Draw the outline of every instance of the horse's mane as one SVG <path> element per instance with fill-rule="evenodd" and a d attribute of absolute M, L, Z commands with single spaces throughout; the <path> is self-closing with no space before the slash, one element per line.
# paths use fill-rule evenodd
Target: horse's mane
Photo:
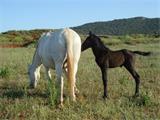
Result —
<path fill-rule="evenodd" d="M 99 43 L 97 44 L 99 44 L 99 48 L 104 50 L 108 50 L 110 49 L 106 46 L 105 45 L 103 42 L 98 36 L 94 35 L 96 39 L 97 39 Z"/>

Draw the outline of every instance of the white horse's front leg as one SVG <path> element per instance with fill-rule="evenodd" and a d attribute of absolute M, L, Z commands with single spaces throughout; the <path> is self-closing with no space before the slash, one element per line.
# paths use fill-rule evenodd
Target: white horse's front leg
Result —
<path fill-rule="evenodd" d="M 51 73 L 49 69 L 50 68 L 45 67 L 46 72 L 47 80 L 51 80 Z"/>
<path fill-rule="evenodd" d="M 41 64 L 36 70 L 36 76 L 37 82 L 40 78 L 40 72 Z"/>
<path fill-rule="evenodd" d="M 63 88 L 64 84 L 62 74 L 63 71 L 62 66 L 61 64 L 56 64 L 56 72 L 57 78 L 56 83 L 56 87 L 58 94 L 57 92 L 58 96 L 58 100 L 60 100 L 60 103 L 63 107 Z"/>
<path fill-rule="evenodd" d="M 36 87 L 38 82 L 40 78 L 40 71 L 41 65 L 37 67 L 34 73 L 35 75 L 34 89 Z"/>
<path fill-rule="evenodd" d="M 36 67 L 31 65 L 31 67 L 29 71 L 30 83 L 30 87 L 32 88 L 36 88 L 38 81 L 40 78 L 40 71 L 41 65 L 37 65 Z"/>

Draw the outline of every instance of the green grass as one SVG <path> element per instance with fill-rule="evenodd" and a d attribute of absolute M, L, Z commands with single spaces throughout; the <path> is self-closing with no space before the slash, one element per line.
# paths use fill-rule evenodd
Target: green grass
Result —
<path fill-rule="evenodd" d="M 101 78 L 101 74 L 99 69 L 94 61 L 94 57 L 90 49 L 85 52 L 84 51 L 81 55 L 77 77 L 77 86 L 80 91 L 79 95 L 77 97 L 77 102 L 73 103 L 69 101 L 67 97 L 64 98 L 64 106 L 62 109 L 52 104 L 52 101 L 55 101 L 55 94 L 50 93 L 54 89 L 49 89 L 50 87 L 47 80 L 45 80 L 44 70 L 41 71 L 41 78 L 36 89 L 32 90 L 28 89 L 28 84 L 29 82 L 27 72 L 28 66 L 31 62 L 34 52 L 35 48 L 18 48 L 14 49 L 10 48 L 0 48 L 0 70 L 9 72 L 3 73 L 5 77 L 0 76 L 0 119 L 8 119 L 13 120 L 13 119 L 46 120 L 89 120 L 113 120 L 117 119 L 138 120 L 144 119 L 148 120 L 153 119 L 160 119 L 160 63 L 160 56 L 159 52 L 160 46 L 158 43 L 151 43 L 145 44 L 141 43 L 136 45 L 119 44 L 107 45 L 114 50 L 125 48 L 134 50 L 150 51 L 154 53 L 149 57 L 137 56 L 136 65 L 136 69 L 141 77 L 140 93 L 140 97 L 136 98 L 133 98 L 135 83 L 131 76 L 123 67 L 121 68 L 110 69 L 108 73 L 108 85 L 109 99 L 105 101 L 102 99 L 103 91 L 103 87 Z M 55 72 L 56 71 L 52 70 L 52 77 L 54 82 L 55 76 Z M 67 83 L 65 78 L 65 95 L 68 96 L 66 89 Z"/>

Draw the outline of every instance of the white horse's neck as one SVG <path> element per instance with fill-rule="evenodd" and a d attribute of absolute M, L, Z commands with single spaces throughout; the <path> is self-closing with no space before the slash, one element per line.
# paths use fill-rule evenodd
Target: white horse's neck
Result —
<path fill-rule="evenodd" d="M 33 57 L 32 63 L 30 67 L 30 69 L 33 69 L 34 70 L 40 65 L 41 61 L 39 60 L 42 60 L 38 58 L 40 58 L 37 52 L 38 49 L 37 49 Z"/>

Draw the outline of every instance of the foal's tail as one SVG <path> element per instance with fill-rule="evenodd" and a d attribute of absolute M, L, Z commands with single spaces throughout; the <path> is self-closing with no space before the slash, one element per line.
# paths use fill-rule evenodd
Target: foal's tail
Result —
<path fill-rule="evenodd" d="M 137 51 L 133 51 L 133 53 L 145 56 L 147 56 L 151 55 L 151 52 L 147 52 Z"/>
<path fill-rule="evenodd" d="M 65 32 L 67 32 L 65 34 L 67 46 L 67 62 L 68 74 L 67 75 L 69 83 L 69 87 L 71 96 L 74 97 L 73 94 L 74 96 L 74 65 L 73 50 L 73 40 L 69 37 L 73 37 L 69 35 L 71 34 L 70 33 L 67 29 Z"/>

